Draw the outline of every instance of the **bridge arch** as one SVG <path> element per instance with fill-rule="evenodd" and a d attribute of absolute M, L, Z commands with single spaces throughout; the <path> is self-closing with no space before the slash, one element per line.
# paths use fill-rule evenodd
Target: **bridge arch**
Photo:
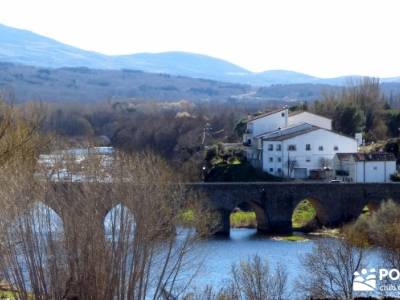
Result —
<path fill-rule="evenodd" d="M 242 200 L 238 200 L 234 202 L 228 207 L 217 209 L 215 210 L 217 215 L 219 219 L 218 227 L 215 233 L 223 235 L 229 235 L 232 227 L 232 223 L 234 215 L 232 214 L 239 212 L 253 212 L 255 216 L 255 220 L 246 220 L 255 222 L 251 225 L 257 228 L 258 231 L 262 232 L 266 231 L 267 221 L 265 211 L 261 203 L 258 201 L 244 199 Z M 247 227 L 246 225 L 242 227 Z"/>
<path fill-rule="evenodd" d="M 318 226 L 319 222 L 317 214 L 317 200 L 311 198 L 309 199 L 307 198 L 302 200 L 294 207 L 291 218 L 292 226 L 293 230 L 307 231 Z"/>
<path fill-rule="evenodd" d="M 292 230 L 300 230 L 309 231 L 314 230 L 323 226 L 329 227 L 335 223 L 335 219 L 332 213 L 334 211 L 326 199 L 320 196 L 319 197 L 312 195 L 308 195 L 306 196 L 302 196 L 295 198 L 292 205 L 292 209 L 290 214 L 291 218 Z M 307 217 L 307 213 L 309 218 L 310 219 L 304 220 L 308 222 L 301 224 L 296 223 L 295 214 L 299 208 L 302 209 L 307 209 L 309 210 L 304 212 L 303 217 Z"/>
<path fill-rule="evenodd" d="M 18 211 L 13 222 L 15 226 L 16 225 L 26 230 L 32 229 L 34 233 L 40 234 L 45 233 L 57 233 L 59 234 L 64 232 L 64 222 L 60 213 L 43 201 L 35 201 L 35 202 L 28 204 L 25 208 Z"/>
<path fill-rule="evenodd" d="M 126 206 L 121 202 L 119 202 L 105 212 L 104 216 L 103 221 L 104 232 L 107 238 L 114 239 L 131 239 L 134 237 L 136 226 L 136 221 L 133 212 Z"/>

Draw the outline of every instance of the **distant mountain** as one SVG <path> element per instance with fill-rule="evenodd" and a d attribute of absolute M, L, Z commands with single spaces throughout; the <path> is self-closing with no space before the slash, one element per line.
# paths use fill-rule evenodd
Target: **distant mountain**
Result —
<path fill-rule="evenodd" d="M 250 75 L 250 72 L 240 67 L 225 61 L 204 55 L 181 52 L 171 52 L 151 54 L 152 53 L 143 53 L 128 55 L 110 56 L 94 52 L 82 50 L 59 42 L 26 30 L 17 29 L 0 24 L 0 61 L 29 65 L 54 68 L 69 67 L 86 67 L 98 69 L 125 69 L 140 70 L 153 73 L 161 73 L 198 78 L 238 82 L 243 82 L 240 80 L 229 80 L 229 79 L 243 76 Z"/>
<path fill-rule="evenodd" d="M 263 72 L 254 74 L 255 80 L 262 82 L 267 82 L 270 84 L 289 84 L 308 83 L 313 82 L 318 80 L 318 78 L 298 72 L 282 70 L 271 70 Z"/>
<path fill-rule="evenodd" d="M 19 102 L 34 100 L 39 100 L 55 102 L 60 101 L 68 101 L 91 102 L 109 100 L 141 100 L 172 101 L 187 100 L 195 102 L 200 101 L 218 101 L 236 103 L 249 103 L 274 101 L 278 105 L 290 104 L 294 102 L 320 99 L 323 93 L 340 89 L 342 87 L 330 85 L 310 83 L 286 84 L 274 84 L 269 86 L 259 87 L 235 83 L 220 82 L 211 80 L 164 74 L 157 74 L 131 70 L 100 70 L 80 67 L 47 68 L 0 62 L 0 93 L 7 98 Z M 392 98 L 400 96 L 400 82 L 382 83 L 382 89 L 387 96 Z"/>
<path fill-rule="evenodd" d="M 227 101 L 250 93 L 254 88 L 248 85 L 219 82 L 205 79 L 201 79 L 165 74 L 157 74 L 131 70 L 100 70 L 81 67 L 47 68 L 0 62 L 0 93 L 8 98 L 17 102 L 22 102 L 32 100 L 40 100 L 53 102 L 62 101 L 68 101 L 89 102 L 109 100 L 140 100 L 173 101 L 185 100 L 194 101 Z"/>
<path fill-rule="evenodd" d="M 77 67 L 84 66 L 92 68 L 110 68 L 109 62 L 110 58 L 108 56 L 93 52 L 84 51 L 64 44 L 40 35 L 27 31 L 5 26 L 0 24 L 0 61 L 22 64 L 56 68 L 66 66 Z"/>
<path fill-rule="evenodd" d="M 26 30 L 17 29 L 0 24 L 0 61 L 51 68 L 72 67 L 86 67 L 95 69 L 118 70 L 124 69 L 139 70 L 152 73 L 161 73 L 188 77 L 209 79 L 218 81 L 238 83 L 259 86 L 269 86 L 275 84 L 318 84 L 343 85 L 351 78 L 358 78 L 353 76 L 323 79 L 296 72 L 283 70 L 274 70 L 257 73 L 251 72 L 239 66 L 223 60 L 204 55 L 181 52 L 147 53 L 111 56 L 76 48 Z M 400 77 L 382 79 L 382 82 L 400 82 Z"/>

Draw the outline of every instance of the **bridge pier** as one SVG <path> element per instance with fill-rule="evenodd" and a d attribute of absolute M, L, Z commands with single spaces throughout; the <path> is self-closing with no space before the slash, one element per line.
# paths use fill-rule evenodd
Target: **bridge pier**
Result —
<path fill-rule="evenodd" d="M 217 217 L 215 229 L 214 227 L 213 231 L 214 235 L 221 236 L 229 236 L 230 232 L 230 211 L 224 209 L 220 209 L 216 211 L 216 217 Z"/>

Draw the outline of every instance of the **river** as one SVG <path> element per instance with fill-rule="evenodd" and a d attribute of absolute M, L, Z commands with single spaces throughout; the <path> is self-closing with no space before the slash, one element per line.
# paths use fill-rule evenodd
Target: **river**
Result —
<path fill-rule="evenodd" d="M 280 240 L 275 240 L 270 237 L 257 234 L 256 229 L 239 229 L 231 228 L 230 238 L 215 238 L 206 240 L 199 243 L 194 251 L 198 253 L 198 256 L 204 258 L 194 285 L 199 285 L 201 286 L 210 285 L 222 287 L 224 283 L 229 277 L 232 264 L 250 258 L 255 255 L 257 255 L 264 259 L 267 259 L 271 266 L 274 267 L 279 263 L 288 270 L 289 276 L 294 278 L 301 274 L 302 270 L 301 265 L 301 257 L 312 251 L 314 242 L 311 240 L 296 242 Z"/>
<path fill-rule="evenodd" d="M 232 264 L 248 259 L 255 255 L 267 260 L 270 266 L 274 269 L 278 263 L 285 268 L 288 276 L 287 281 L 287 296 L 293 299 L 301 297 L 296 289 L 296 281 L 307 276 L 302 265 L 302 258 L 313 251 L 316 239 L 328 239 L 328 237 L 324 237 L 312 235 L 307 240 L 294 242 L 292 241 L 278 240 L 268 236 L 257 234 L 256 229 L 243 229 L 231 228 L 230 238 L 212 238 L 199 242 L 196 246 L 192 255 L 194 255 L 202 261 L 200 269 L 191 286 L 199 290 L 207 286 L 211 286 L 216 289 L 224 288 L 229 278 Z M 365 262 L 368 268 L 378 268 L 382 266 L 378 250 L 369 250 L 366 254 L 366 258 Z M 364 294 L 367 296 L 380 296 L 376 293 Z"/>

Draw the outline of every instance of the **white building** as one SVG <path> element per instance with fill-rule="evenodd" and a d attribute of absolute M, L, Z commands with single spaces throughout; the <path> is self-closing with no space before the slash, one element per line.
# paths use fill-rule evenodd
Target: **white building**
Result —
<path fill-rule="evenodd" d="M 371 153 L 367 154 L 363 153 L 337 153 L 334 158 L 333 163 L 336 176 L 344 181 L 364 183 L 383 182 L 390 182 L 390 176 L 396 172 L 396 157 L 391 153 L 377 152 L 379 153 Z"/>
<path fill-rule="evenodd" d="M 332 159 L 337 152 L 357 152 L 357 143 L 355 139 L 331 131 L 332 123 L 330 119 L 307 112 L 297 112 L 289 114 L 287 107 L 262 114 L 252 118 L 247 121 L 247 127 L 243 138 L 243 142 L 246 147 L 246 153 L 247 159 L 253 166 L 258 167 L 269 173 L 279 176 L 286 176 L 294 178 L 307 178 L 313 170 L 318 171 L 325 170 L 332 167 Z"/>
<path fill-rule="evenodd" d="M 328 130 L 332 130 L 332 120 L 328 118 L 321 116 L 305 111 L 301 111 L 297 112 L 294 112 L 289 114 L 288 122 L 288 126 L 300 123 L 308 123 Z"/>
<path fill-rule="evenodd" d="M 246 151 L 246 156 L 248 161 L 252 164 L 257 167 L 261 167 L 261 153 L 257 144 L 259 144 L 259 140 L 256 137 L 267 132 L 274 131 L 278 129 L 287 127 L 288 123 L 288 110 L 285 108 L 280 109 L 258 115 L 247 120 L 246 130 L 243 136 L 243 144 L 247 146 Z"/>
<path fill-rule="evenodd" d="M 341 152 L 357 152 L 357 143 L 355 139 L 341 135 L 332 131 L 305 123 L 272 132 L 262 137 L 262 169 L 270 174 L 295 178 L 308 178 L 312 170 L 319 172 L 332 168 L 332 160 L 336 153 Z"/>

